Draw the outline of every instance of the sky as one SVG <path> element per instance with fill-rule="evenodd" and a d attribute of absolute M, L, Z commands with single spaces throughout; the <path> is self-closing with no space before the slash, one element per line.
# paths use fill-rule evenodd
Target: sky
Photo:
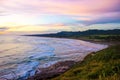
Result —
<path fill-rule="evenodd" d="M 49 33 L 63 31 L 82 31 L 90 29 L 120 29 L 120 0 L 0 0 L 0 34 L 13 33 L 24 33 L 22 32 L 29 33 Z"/>

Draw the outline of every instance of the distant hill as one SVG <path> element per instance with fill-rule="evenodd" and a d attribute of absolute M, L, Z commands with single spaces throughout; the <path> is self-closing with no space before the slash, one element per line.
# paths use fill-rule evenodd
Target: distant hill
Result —
<path fill-rule="evenodd" d="M 58 33 L 46 34 L 41 34 L 27 35 L 30 36 L 35 36 L 48 37 L 65 37 L 78 36 L 83 36 L 96 35 L 120 35 L 120 29 L 115 29 L 113 30 L 94 30 L 80 31 L 73 32 L 71 31 L 63 31 Z"/>
<path fill-rule="evenodd" d="M 85 40 L 89 41 L 87 40 L 92 41 L 100 41 L 98 42 L 102 41 L 103 43 L 103 41 L 108 42 L 119 42 L 120 40 L 120 29 L 116 29 L 112 30 L 94 30 L 80 31 L 73 32 L 71 31 L 64 31 L 56 33 L 48 34 L 40 34 L 28 35 L 26 36 L 31 36 L 44 37 L 48 37 L 63 38 L 67 38 L 76 39 Z"/>

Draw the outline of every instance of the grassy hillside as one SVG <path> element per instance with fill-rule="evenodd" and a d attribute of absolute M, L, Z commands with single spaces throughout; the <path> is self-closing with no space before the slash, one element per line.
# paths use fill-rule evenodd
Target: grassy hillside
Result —
<path fill-rule="evenodd" d="M 70 31 L 64 31 L 56 33 L 46 34 L 40 34 L 28 35 L 31 36 L 37 36 L 50 37 L 60 37 L 58 38 L 62 37 L 66 37 L 65 38 L 73 36 L 79 37 L 83 36 L 96 35 L 120 35 L 120 29 L 116 29 L 112 30 L 93 30 L 79 31 L 72 32 Z"/>
<path fill-rule="evenodd" d="M 63 74 L 53 79 L 50 80 L 120 80 L 120 45 L 115 45 L 113 46 L 112 46 L 103 50 L 99 51 L 95 53 L 92 53 L 86 57 L 84 61 L 79 63 L 74 66 L 69 70 Z"/>
<path fill-rule="evenodd" d="M 90 30 L 82 31 L 70 32 L 64 31 L 56 33 L 50 34 L 41 34 L 27 35 L 28 36 L 33 36 L 46 37 L 50 37 L 65 38 L 80 39 L 84 40 L 97 41 L 102 41 L 113 42 L 117 42 L 115 41 L 119 42 L 120 40 L 120 29 L 116 29 L 112 30 Z"/>

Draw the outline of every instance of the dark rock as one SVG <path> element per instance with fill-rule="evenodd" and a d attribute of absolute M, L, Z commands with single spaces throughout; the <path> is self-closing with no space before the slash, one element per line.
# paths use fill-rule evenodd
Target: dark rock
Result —
<path fill-rule="evenodd" d="M 51 67 L 43 68 L 38 68 L 38 70 L 37 70 L 35 75 L 28 78 L 27 80 L 49 80 L 49 79 L 57 76 L 63 73 L 71 68 L 76 62 L 74 61 L 60 61 L 62 62 L 57 62 L 57 63 L 50 66 Z"/>

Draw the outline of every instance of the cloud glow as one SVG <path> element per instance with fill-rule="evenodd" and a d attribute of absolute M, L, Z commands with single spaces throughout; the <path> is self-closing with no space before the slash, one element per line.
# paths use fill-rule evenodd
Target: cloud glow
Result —
<path fill-rule="evenodd" d="M 120 20 L 120 7 L 119 9 L 120 1 L 118 0 L 0 0 L 0 28 L 2 27 L 9 28 L 3 31 L 41 31 L 39 32 L 48 31 L 53 31 L 70 30 L 77 30 L 77 29 L 83 30 L 83 28 L 86 29 L 86 27 L 90 28 L 89 26 L 98 24 L 98 25 L 100 24 L 105 27 L 105 26 L 109 29 L 113 28 L 116 24 L 118 29 L 119 28 Z M 106 24 L 112 24 L 112 26 L 108 27 L 107 26 Z M 78 26 L 79 25 L 84 25 L 84 27 L 82 26 Z M 52 25 L 56 25 L 57 23 L 57 27 Z M 61 25 L 62 23 L 62 27 Z M 73 25 L 74 23 L 74 27 Z M 63 26 L 64 24 L 64 28 Z M 82 27 L 82 29 L 80 28 Z"/>

